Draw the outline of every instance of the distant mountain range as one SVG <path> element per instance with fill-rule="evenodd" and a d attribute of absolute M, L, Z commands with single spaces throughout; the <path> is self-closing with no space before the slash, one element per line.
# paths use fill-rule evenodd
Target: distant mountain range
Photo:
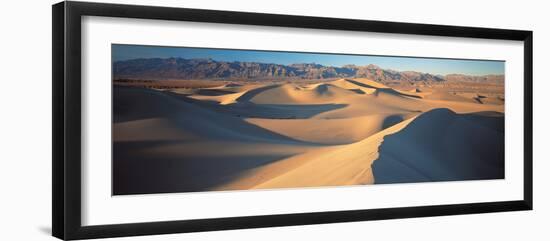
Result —
<path fill-rule="evenodd" d="M 399 71 L 384 69 L 372 64 L 364 66 L 348 65 L 340 67 L 326 66 L 313 63 L 305 63 L 285 65 L 278 64 L 251 62 L 231 62 L 217 61 L 210 59 L 159 58 L 148 58 L 119 61 L 113 62 L 113 79 L 163 80 L 168 79 L 252 79 L 256 80 L 267 79 L 283 79 L 287 78 L 300 79 L 356 78 L 368 78 L 379 82 L 398 81 L 425 81 L 429 82 L 450 81 L 489 82 L 503 83 L 505 75 L 493 75 L 475 76 L 458 74 L 438 75 L 413 71 Z"/>

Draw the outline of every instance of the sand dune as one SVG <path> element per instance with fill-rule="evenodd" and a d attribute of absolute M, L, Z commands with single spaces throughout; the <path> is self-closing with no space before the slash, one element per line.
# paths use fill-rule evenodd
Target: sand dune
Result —
<path fill-rule="evenodd" d="M 255 141 L 284 142 L 297 142 L 287 137 L 249 124 L 241 119 L 228 115 L 223 115 L 207 109 L 199 107 L 183 100 L 174 98 L 161 92 L 152 90 L 144 89 L 126 88 L 122 87 L 115 90 L 114 96 L 115 110 L 114 121 L 115 141 L 126 136 L 141 135 L 145 138 L 150 138 L 150 135 L 135 131 L 134 128 L 123 128 L 128 125 L 136 125 L 136 121 L 142 124 L 162 124 L 163 128 L 168 128 L 173 127 L 174 131 L 185 131 L 193 134 L 180 135 L 181 137 L 196 136 L 201 136 L 207 138 L 221 138 L 222 140 L 233 139 Z M 124 112 L 116 110 L 121 108 L 124 107 Z M 138 137 L 134 136 L 128 139 L 134 140 Z M 143 130 L 150 129 L 155 128 L 143 128 Z M 127 100 L 133 100 L 129 103 Z"/>
<path fill-rule="evenodd" d="M 303 119 L 291 120 L 293 119 L 284 120 L 249 118 L 244 120 L 250 123 L 271 131 L 285 135 L 294 139 L 317 143 L 328 144 L 348 144 L 362 140 L 386 128 L 398 123 L 415 115 L 416 114 L 376 114 L 359 117 L 344 118 L 338 119 Z M 330 134 L 330 138 L 326 137 Z"/>
<path fill-rule="evenodd" d="M 504 103 L 485 98 L 485 103 L 444 92 L 422 91 L 401 91 L 367 79 L 340 79 L 334 81 L 311 84 L 295 83 L 279 83 L 261 84 L 231 83 L 209 88 L 160 90 L 115 86 L 113 92 L 113 151 L 114 192 L 120 194 L 220 190 L 278 188 L 409 182 L 502 178 L 503 128 Z"/>
<path fill-rule="evenodd" d="M 118 177 L 113 184 L 114 193 L 126 194 L 207 190 L 222 183 L 227 182 L 251 168 L 304 152 L 316 145 L 296 140 L 252 125 L 239 118 L 214 112 L 158 91 L 134 88 L 116 87 L 113 94 L 114 98 L 113 151 L 113 174 Z"/>
<path fill-rule="evenodd" d="M 378 148 L 385 136 L 401 130 L 415 118 L 411 118 L 381 131 L 359 142 L 347 145 L 342 145 L 326 147 L 312 150 L 303 154 L 297 155 L 260 167 L 256 168 L 235 181 L 218 187 L 219 190 L 236 189 L 254 189 L 273 188 L 296 187 L 331 186 L 348 185 L 371 184 L 375 181 L 372 173 L 371 166 L 372 162 L 378 158 Z"/>
<path fill-rule="evenodd" d="M 336 86 L 345 89 L 346 89 L 358 92 L 356 93 L 373 94 L 376 90 L 377 88 L 373 86 L 372 87 L 362 86 L 364 85 L 359 85 L 350 80 L 346 79 L 339 79 L 341 80 L 336 80 L 330 83 Z"/>
<path fill-rule="evenodd" d="M 421 115 L 401 131 L 386 137 L 379 150 L 380 155 L 373 165 L 375 183 L 388 183 L 409 182 L 493 179 L 504 177 L 504 116 L 500 113 L 476 113 L 459 115 L 447 109 L 436 109 Z"/>
<path fill-rule="evenodd" d="M 450 101 L 459 102 L 478 103 L 472 98 L 468 98 L 458 95 L 445 92 L 441 91 L 435 91 L 424 96 L 424 98 L 428 99 L 439 100 Z"/>
<path fill-rule="evenodd" d="M 345 108 L 340 108 L 336 111 L 313 117 L 328 119 L 354 117 L 384 113 L 417 113 L 436 108 L 447 108 L 460 113 L 476 111 L 503 111 L 503 105 L 480 105 L 476 100 L 446 93 L 425 93 L 419 94 L 396 90 L 377 82 L 364 79 L 341 79 L 332 82 L 302 86 L 295 84 L 274 84 L 265 86 L 257 85 L 242 89 L 242 91 L 223 95 L 193 95 L 189 97 L 200 100 L 209 100 L 224 105 L 240 103 L 254 104 L 266 106 L 271 105 L 310 105 L 332 104 L 345 105 Z M 222 87 L 217 90 L 227 90 Z"/>
<path fill-rule="evenodd" d="M 195 92 L 191 95 L 189 97 L 194 99 L 206 101 L 211 101 L 216 102 L 220 104 L 225 105 L 236 103 L 239 98 L 250 91 L 265 86 L 261 85 L 243 85 L 234 83 L 231 83 L 221 86 L 201 89 Z M 214 93 L 220 93 L 218 94 L 204 94 L 204 90 Z"/>
<path fill-rule="evenodd" d="M 264 91 L 260 94 L 253 96 L 250 101 L 257 104 L 309 104 L 332 103 L 336 103 L 340 102 L 344 99 L 350 97 L 350 95 L 357 95 L 358 93 L 329 84 L 319 84 L 302 87 L 292 84 L 284 84 Z"/>
<path fill-rule="evenodd" d="M 318 149 L 269 164 L 255 169 L 235 182 L 219 187 L 219 189 L 281 188 L 288 187 L 330 186 L 384 183 L 491 179 L 504 178 L 503 159 L 504 140 L 501 135 L 503 134 L 503 115 L 487 116 L 482 113 L 463 115 L 458 115 L 447 109 L 436 109 L 383 130 L 361 141 L 349 145 L 335 146 Z"/>

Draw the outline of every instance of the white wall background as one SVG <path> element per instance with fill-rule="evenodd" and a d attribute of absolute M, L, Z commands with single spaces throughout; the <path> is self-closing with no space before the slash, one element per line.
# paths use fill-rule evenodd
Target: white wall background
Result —
<path fill-rule="evenodd" d="M 114 240 L 324 240 L 526 240 L 549 240 L 550 196 L 548 185 L 550 181 L 548 156 L 545 149 L 550 129 L 546 122 L 550 117 L 546 107 L 550 102 L 547 92 L 550 88 L 550 80 L 545 73 L 550 62 L 545 54 L 550 54 L 550 26 L 548 19 L 548 5 L 543 1 L 473 1 L 469 0 L 453 1 L 422 0 L 408 1 L 404 0 L 364 1 L 342 0 L 337 1 L 303 0 L 252 1 L 240 0 L 223 1 L 205 0 L 156 0 L 121 0 L 108 2 L 166 5 L 195 8 L 305 15 L 455 25 L 534 30 L 534 40 L 534 131 L 534 211 L 439 217 L 273 228 L 122 238 Z M 49 235 L 51 228 L 51 18 L 51 6 L 55 1 L 31 0 L 4 3 L 0 11 L 0 81 L 2 85 L 0 95 L 0 240 L 56 240 Z"/>

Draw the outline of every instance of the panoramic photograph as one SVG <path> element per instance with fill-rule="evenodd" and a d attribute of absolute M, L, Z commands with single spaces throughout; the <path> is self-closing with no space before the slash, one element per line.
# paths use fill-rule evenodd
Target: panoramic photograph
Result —
<path fill-rule="evenodd" d="M 437 58 L 422 56 L 388 56 L 330 53 L 320 53 L 112 44 L 112 195 L 219 191 L 238 191 L 264 189 L 327 187 L 500 179 L 504 179 L 505 61 L 481 60 Z"/>

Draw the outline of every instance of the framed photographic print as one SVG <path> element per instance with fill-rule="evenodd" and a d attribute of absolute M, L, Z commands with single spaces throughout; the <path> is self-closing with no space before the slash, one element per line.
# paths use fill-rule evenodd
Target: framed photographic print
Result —
<path fill-rule="evenodd" d="M 237 12 L 78 2 L 67 1 L 53 5 L 53 235 L 62 239 L 78 239 L 234 229 L 524 210 L 532 210 L 532 31 L 527 31 Z"/>

